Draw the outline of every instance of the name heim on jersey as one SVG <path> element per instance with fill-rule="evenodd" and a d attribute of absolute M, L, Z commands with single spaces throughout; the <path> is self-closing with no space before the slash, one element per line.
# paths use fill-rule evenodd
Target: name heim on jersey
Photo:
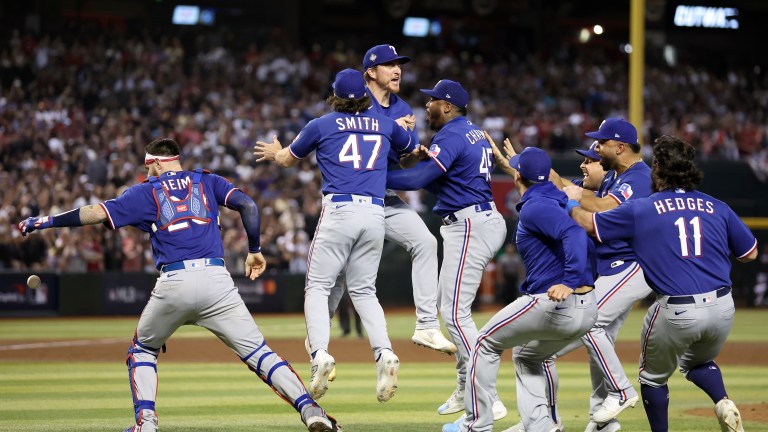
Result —
<path fill-rule="evenodd" d="M 366 117 L 347 117 L 343 118 L 337 118 L 336 122 L 338 126 L 338 130 L 342 131 L 352 129 L 356 130 L 379 131 L 379 123 L 378 119 Z"/>

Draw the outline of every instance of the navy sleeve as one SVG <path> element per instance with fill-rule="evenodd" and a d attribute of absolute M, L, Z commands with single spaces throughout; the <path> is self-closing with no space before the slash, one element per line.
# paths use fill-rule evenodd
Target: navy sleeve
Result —
<path fill-rule="evenodd" d="M 157 216 L 157 204 L 152 193 L 152 186 L 148 183 L 142 183 L 130 187 L 120 196 L 116 198 L 108 200 L 100 204 L 107 214 L 109 228 L 116 229 L 125 226 L 135 226 L 141 230 L 146 232 L 150 232 L 150 224 L 146 221 L 153 221 Z"/>
<path fill-rule="evenodd" d="M 311 120 L 289 146 L 289 150 L 293 156 L 298 159 L 302 159 L 310 154 L 317 146 L 320 135 L 318 124 L 318 119 Z"/>
<path fill-rule="evenodd" d="M 414 141 L 412 134 L 411 134 L 393 121 L 392 140 L 392 147 L 396 150 L 399 155 L 412 152 L 418 143 L 418 140 Z"/>
<path fill-rule="evenodd" d="M 553 240 L 562 242 L 564 257 L 564 264 L 562 284 L 574 289 L 583 284 L 585 272 L 590 271 L 588 264 L 588 239 L 585 231 L 574 222 L 567 214 L 564 209 L 550 205 L 543 205 L 539 203 L 530 202 L 523 208 L 535 216 L 526 218 L 526 226 Z"/>
<path fill-rule="evenodd" d="M 736 214 L 732 209 L 728 208 L 728 220 L 727 225 L 729 246 L 734 255 L 738 258 L 742 258 L 750 254 L 753 250 L 757 248 L 757 239 L 751 231 Z"/>
<path fill-rule="evenodd" d="M 247 195 L 238 189 L 233 189 L 233 192 L 230 194 L 227 205 L 240 213 L 242 222 L 248 238 L 249 246 L 249 252 L 256 253 L 260 252 L 260 218 L 258 208 L 255 202 Z"/>
<path fill-rule="evenodd" d="M 440 166 L 432 161 L 422 161 L 414 167 L 410 169 L 390 170 L 387 174 L 387 188 L 401 191 L 422 189 L 444 174 Z"/>
<path fill-rule="evenodd" d="M 606 211 L 592 214 L 592 220 L 595 236 L 599 242 L 604 243 L 611 240 L 622 239 L 629 239 L 633 238 L 635 229 L 634 206 L 642 200 L 631 200 L 613 209 Z"/>

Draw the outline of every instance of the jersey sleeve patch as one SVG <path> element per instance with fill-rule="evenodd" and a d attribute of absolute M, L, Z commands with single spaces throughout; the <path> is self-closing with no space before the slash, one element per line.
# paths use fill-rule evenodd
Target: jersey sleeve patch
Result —
<path fill-rule="evenodd" d="M 624 200 L 628 200 L 633 195 L 633 191 L 631 185 L 628 183 L 623 183 L 617 190 L 617 192 L 621 194 L 624 199 Z"/>
<path fill-rule="evenodd" d="M 441 149 L 438 144 L 432 144 L 429 149 L 429 156 L 434 158 L 438 156 L 441 151 Z"/>

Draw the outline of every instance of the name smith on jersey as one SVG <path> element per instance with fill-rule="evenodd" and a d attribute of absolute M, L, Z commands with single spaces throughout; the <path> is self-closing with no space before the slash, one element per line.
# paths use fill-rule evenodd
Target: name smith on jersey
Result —
<path fill-rule="evenodd" d="M 338 130 L 342 131 L 351 129 L 356 130 L 379 131 L 379 123 L 378 119 L 367 117 L 356 117 L 337 118 L 336 122 L 338 126 Z"/>

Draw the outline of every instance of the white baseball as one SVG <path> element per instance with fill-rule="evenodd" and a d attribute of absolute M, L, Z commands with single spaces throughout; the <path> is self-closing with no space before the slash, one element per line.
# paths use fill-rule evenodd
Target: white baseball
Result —
<path fill-rule="evenodd" d="M 41 280 L 39 276 L 32 274 L 27 280 L 27 286 L 32 289 L 35 289 L 39 287 L 41 283 Z"/>

